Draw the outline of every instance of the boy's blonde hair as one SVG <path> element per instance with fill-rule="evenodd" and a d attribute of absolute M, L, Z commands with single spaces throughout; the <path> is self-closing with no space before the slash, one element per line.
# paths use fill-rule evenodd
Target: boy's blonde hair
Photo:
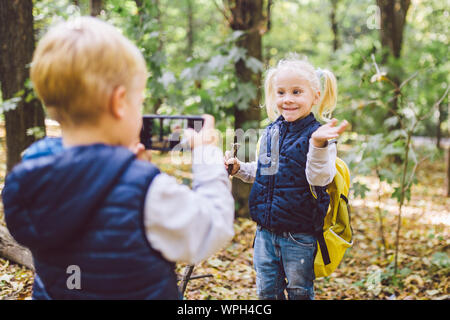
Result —
<path fill-rule="evenodd" d="M 324 121 L 329 121 L 332 113 L 336 105 L 337 97 L 337 85 L 335 76 L 331 71 L 327 70 L 315 69 L 308 61 L 297 58 L 294 54 L 294 56 L 279 61 L 276 67 L 270 68 L 267 72 L 265 80 L 265 104 L 268 116 L 271 121 L 274 121 L 280 115 L 276 103 L 276 95 L 275 80 L 277 75 L 280 70 L 285 69 L 298 73 L 303 78 L 309 81 L 311 88 L 315 91 L 321 91 L 321 98 L 319 103 L 318 114 L 319 118 Z M 322 77 L 324 80 L 323 90 L 321 90 L 320 81 Z"/>
<path fill-rule="evenodd" d="M 34 54 L 31 66 L 31 79 L 38 95 L 45 105 L 51 109 L 51 116 L 61 123 L 81 124 L 96 123 L 97 119 L 107 106 L 113 90 L 122 84 L 128 92 L 135 86 L 136 76 L 140 74 L 147 76 L 145 60 L 138 48 L 115 28 L 107 23 L 92 17 L 81 17 L 73 20 L 59 24 L 49 30 L 39 42 Z"/>

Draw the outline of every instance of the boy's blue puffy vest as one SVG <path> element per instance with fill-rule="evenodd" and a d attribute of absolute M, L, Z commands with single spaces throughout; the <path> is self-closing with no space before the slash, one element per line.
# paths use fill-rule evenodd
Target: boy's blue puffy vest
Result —
<path fill-rule="evenodd" d="M 24 161 L 15 167 L 7 177 L 2 195 L 5 209 L 5 217 L 8 229 L 17 241 L 30 249 L 33 255 L 36 272 L 33 294 L 33 299 L 179 299 L 174 264 L 167 261 L 147 241 L 143 220 L 143 207 L 148 188 L 159 170 L 150 163 L 136 160 L 135 155 L 125 148 L 97 144 L 89 146 L 73 147 L 57 154 Z M 76 288 L 75 272 L 70 266 L 79 267 L 81 289 Z"/>
<path fill-rule="evenodd" d="M 316 187 L 319 201 L 314 200 L 305 173 L 309 141 L 312 134 L 320 125 L 311 112 L 307 117 L 289 123 L 281 116 L 267 127 L 260 145 L 257 171 L 255 180 L 250 193 L 249 202 L 250 215 L 259 225 L 275 232 L 296 232 L 316 234 L 322 227 L 329 203 L 329 196 L 326 191 L 326 187 Z"/>

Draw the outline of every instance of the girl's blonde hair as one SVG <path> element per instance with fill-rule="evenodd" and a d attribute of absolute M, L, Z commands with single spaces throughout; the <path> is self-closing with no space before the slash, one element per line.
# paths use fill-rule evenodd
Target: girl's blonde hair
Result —
<path fill-rule="evenodd" d="M 271 121 L 274 121 L 280 115 L 276 103 L 276 93 L 275 82 L 277 74 L 280 70 L 287 69 L 298 73 L 303 78 L 309 81 L 311 88 L 315 91 L 321 91 L 321 97 L 317 114 L 321 120 L 326 122 L 330 120 L 332 112 L 336 106 L 337 96 L 337 86 L 336 79 L 333 73 L 329 70 L 315 69 L 309 62 L 304 59 L 300 59 L 295 56 L 288 57 L 290 58 L 280 60 L 276 67 L 271 68 L 267 71 L 264 85 L 265 89 L 265 104 L 268 116 Z M 321 80 L 323 77 L 323 90 L 321 90 Z"/>

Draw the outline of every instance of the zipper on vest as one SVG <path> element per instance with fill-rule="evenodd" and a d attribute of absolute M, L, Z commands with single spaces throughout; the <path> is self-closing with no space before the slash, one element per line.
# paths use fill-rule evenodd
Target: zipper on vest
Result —
<path fill-rule="evenodd" d="M 273 199 L 274 189 L 275 175 L 277 174 L 274 174 L 270 176 L 269 180 L 269 184 L 267 201 L 266 212 L 265 221 L 265 225 L 268 226 L 269 215 L 271 211 L 271 206 Z M 278 145 L 279 145 L 278 156 L 278 162 L 280 162 L 281 156 L 281 148 L 287 132 L 287 127 L 281 125 L 280 124 L 279 129 L 281 132 L 280 138 Z M 281 130 L 284 128 L 286 130 Z"/>
<path fill-rule="evenodd" d="M 283 127 L 284 128 L 284 132 L 283 130 L 282 133 L 280 137 L 279 147 L 280 155 L 281 157 L 281 151 L 284 140 L 288 130 L 287 125 L 280 125 L 280 131 Z"/>
<path fill-rule="evenodd" d="M 268 182 L 269 182 L 268 187 L 266 191 L 266 196 L 267 194 L 266 201 L 265 211 L 264 222 L 264 226 L 268 226 L 268 219 L 271 208 L 270 207 L 270 193 L 272 182 L 272 177 L 269 177 Z M 268 132 L 267 130 L 266 147 L 266 158 L 271 159 L 271 132 L 271 128 L 270 126 Z M 272 165 L 271 161 L 270 163 L 270 167 Z"/>

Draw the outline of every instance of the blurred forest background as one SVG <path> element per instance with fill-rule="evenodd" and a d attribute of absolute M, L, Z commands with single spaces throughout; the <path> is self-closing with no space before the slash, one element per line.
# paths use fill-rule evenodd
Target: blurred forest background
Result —
<path fill-rule="evenodd" d="M 124 0 L 7 0 L 0 2 L 1 161 L 0 165 L 2 184 L 5 175 L 20 159 L 21 152 L 32 142 L 46 135 L 58 134 L 57 126 L 45 119 L 45 109 L 36 98 L 29 80 L 29 65 L 36 43 L 51 25 L 59 21 L 82 15 L 93 15 L 109 22 L 118 28 L 142 50 L 150 75 L 147 85 L 144 113 L 193 115 L 207 113 L 215 116 L 217 128 L 225 134 L 227 129 L 263 129 L 269 122 L 263 104 L 262 80 L 266 69 L 291 52 L 307 57 L 316 67 L 332 70 L 336 76 L 339 90 L 338 103 L 333 117 L 350 121 L 351 127 L 340 140 L 339 154 L 349 165 L 352 177 L 351 202 L 355 243 L 338 270 L 332 276 L 315 281 L 318 299 L 449 299 L 450 237 L 449 137 L 450 129 L 449 77 L 450 65 L 448 59 L 450 2 L 445 0 Z M 236 202 L 236 236 L 230 246 L 196 267 L 197 272 L 213 276 L 190 281 L 185 297 L 191 299 L 256 299 L 251 257 L 254 225 L 248 218 L 247 197 L 251 187 L 233 179 L 233 192 Z M 0 298 L 24 299 L 30 296 L 33 273 L 29 257 L 4 250 L 7 236 L 0 233 Z M 174 167 L 163 154 L 154 154 L 154 162 L 186 184 L 190 181 L 190 167 Z M 249 154 L 242 153 L 241 160 L 248 160 Z"/>

